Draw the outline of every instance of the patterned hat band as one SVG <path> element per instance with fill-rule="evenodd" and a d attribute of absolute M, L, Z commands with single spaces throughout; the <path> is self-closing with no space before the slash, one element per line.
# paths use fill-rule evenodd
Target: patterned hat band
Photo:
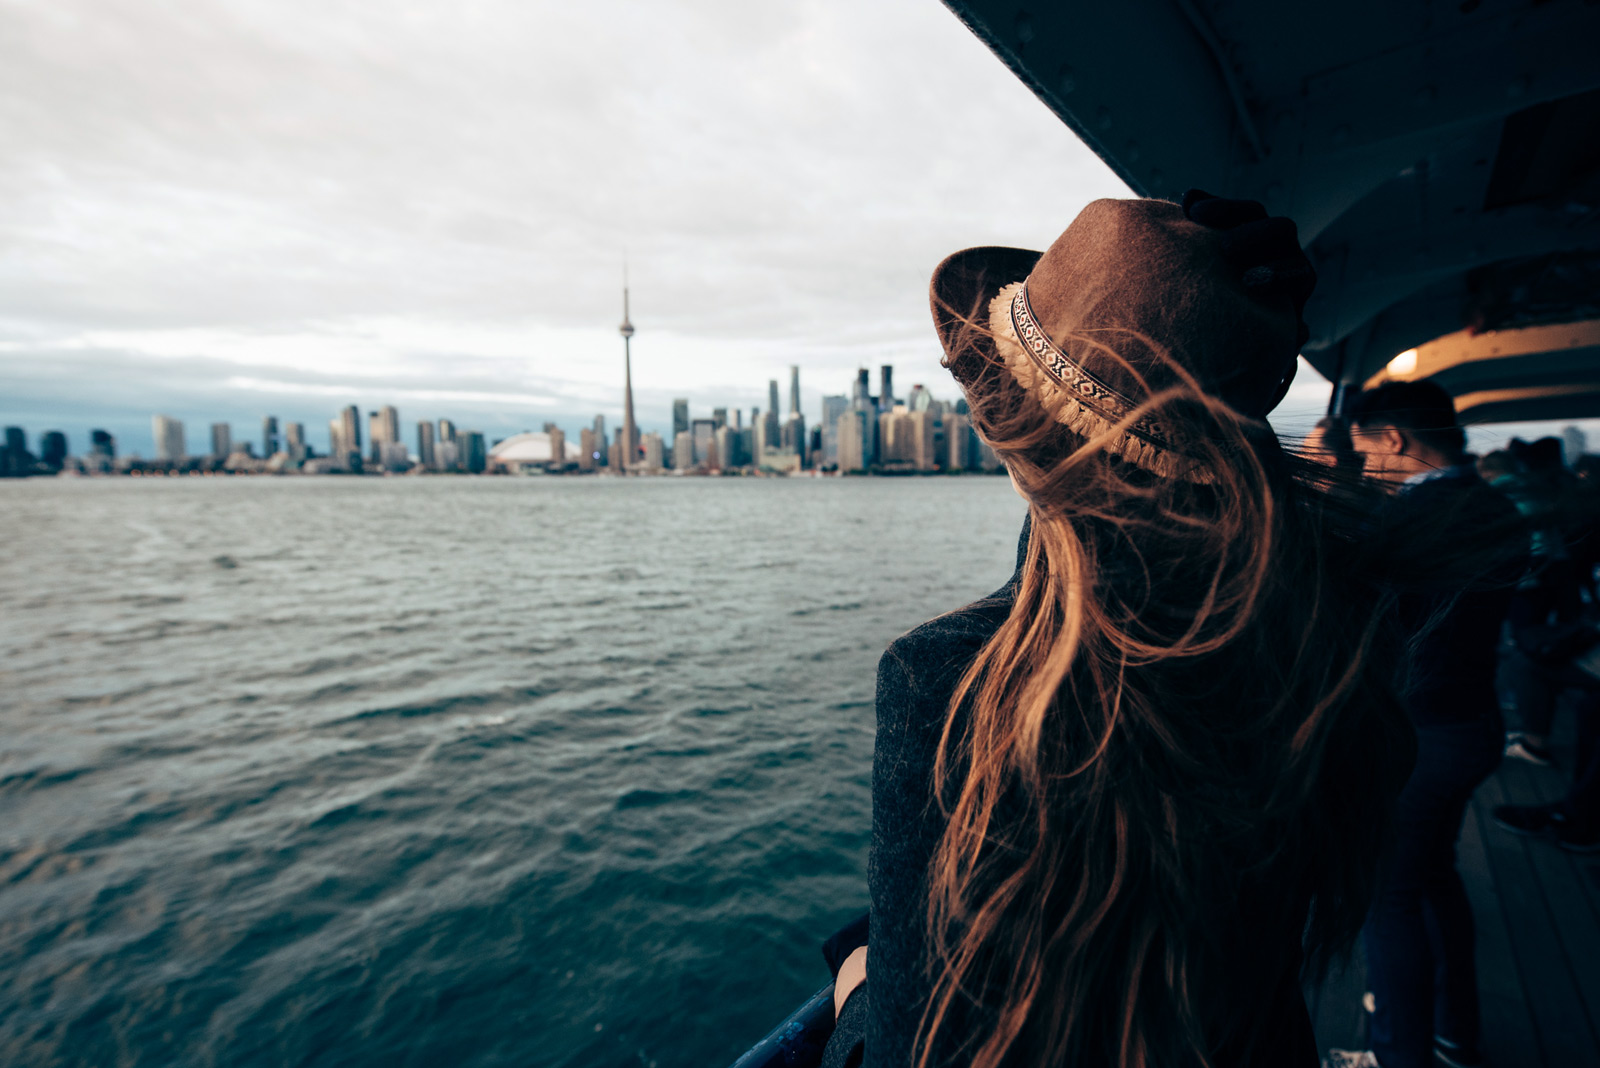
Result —
<path fill-rule="evenodd" d="M 1029 302 L 1025 281 L 1006 285 L 990 302 L 990 326 L 997 348 L 1017 382 L 1040 398 L 1059 422 L 1082 437 L 1100 441 L 1101 447 L 1140 467 L 1166 477 L 1204 483 L 1214 480 L 1208 471 L 1173 446 L 1169 424 L 1147 415 L 1134 416 L 1140 405 L 1094 376 L 1059 348 L 1039 324 Z"/>

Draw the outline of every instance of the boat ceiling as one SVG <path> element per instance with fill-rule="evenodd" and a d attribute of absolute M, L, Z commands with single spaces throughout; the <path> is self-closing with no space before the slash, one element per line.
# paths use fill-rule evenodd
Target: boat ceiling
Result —
<path fill-rule="evenodd" d="M 1548 355 L 1526 351 L 1538 327 L 1600 319 L 1600 4 L 1592 0 L 1363 0 L 1314 4 L 1259 0 L 1117 0 L 1113 3 L 946 0 L 948 6 L 1139 195 L 1178 198 L 1189 187 L 1264 201 L 1273 213 L 1294 217 L 1321 281 L 1306 315 L 1313 334 L 1303 354 L 1330 381 L 1354 387 L 1388 377 L 1435 377 L 1465 402 L 1477 380 L 1496 380 L 1495 402 L 1460 406 L 1476 422 L 1600 415 L 1600 346 L 1564 347 Z M 1453 335 L 1463 342 L 1498 334 L 1516 361 L 1501 368 L 1472 345 L 1438 348 L 1411 373 L 1385 370 L 1396 355 Z M 1473 351 L 1471 373 L 1444 376 L 1447 353 Z"/>

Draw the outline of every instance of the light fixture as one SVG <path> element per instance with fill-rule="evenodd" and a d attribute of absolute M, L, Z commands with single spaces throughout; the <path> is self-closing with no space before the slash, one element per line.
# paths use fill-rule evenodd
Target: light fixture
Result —
<path fill-rule="evenodd" d="M 1417 366 L 1418 350 L 1413 348 L 1401 352 L 1390 361 L 1387 366 L 1387 372 L 1393 376 L 1402 376 L 1407 375 L 1415 371 Z"/>

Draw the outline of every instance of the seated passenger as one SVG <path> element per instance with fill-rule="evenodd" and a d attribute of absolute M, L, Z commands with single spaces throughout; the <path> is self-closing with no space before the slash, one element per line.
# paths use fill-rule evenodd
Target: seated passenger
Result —
<path fill-rule="evenodd" d="M 1365 915 L 1393 803 L 1411 765 L 1412 737 L 1397 696 L 1386 577 L 1421 574 L 1431 557 L 1399 567 L 1376 556 L 1385 541 L 1340 513 L 1360 487 L 1327 494 L 1328 469 L 1287 456 L 1263 418 L 1285 394 L 1305 332 L 1298 315 L 1315 281 L 1288 219 L 1268 219 L 1259 204 L 1189 195 L 1181 206 L 1154 200 L 1093 202 L 1045 253 L 987 247 L 956 253 L 936 270 L 931 297 L 947 364 L 970 398 L 973 423 L 1006 464 L 1029 509 L 1013 578 L 992 595 L 896 639 L 879 664 L 868 943 L 845 958 L 835 988 L 839 1018 L 824 1064 L 888 1068 L 1024 1065 L 1315 1067 L 1319 1058 L 1300 985 L 1303 974 L 1353 942 Z"/>

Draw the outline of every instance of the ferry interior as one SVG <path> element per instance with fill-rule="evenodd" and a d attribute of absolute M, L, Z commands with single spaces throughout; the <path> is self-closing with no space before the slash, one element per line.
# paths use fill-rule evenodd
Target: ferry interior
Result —
<path fill-rule="evenodd" d="M 1100 4 L 1002 0 L 945 0 L 952 13 L 1138 195 L 1177 199 L 1189 188 L 1262 201 L 1271 213 L 1293 217 L 1320 280 L 1306 314 L 1312 334 L 1301 355 L 1330 385 L 1329 411 L 1338 415 L 1361 390 L 1391 379 L 1429 379 L 1449 391 L 1465 424 L 1600 418 L 1600 4 L 1592 0 L 1351 0 L 1345 3 L 1290 4 L 1253 0 L 1134 0 Z M 1565 789 L 1560 772 L 1510 761 L 1478 791 L 1459 846 L 1459 864 L 1476 912 L 1486 1062 L 1499 1068 L 1600 1066 L 1600 859 L 1577 857 L 1511 836 L 1488 819 L 1494 805 L 1552 800 Z M 737 1068 L 815 1064 L 833 1020 L 829 989 L 822 990 L 737 1062 Z M 1365 1048 L 1360 959 L 1308 996 L 1321 1047 Z M 1008 157 L 1025 162 L 1027 145 L 1013 145 Z"/>

